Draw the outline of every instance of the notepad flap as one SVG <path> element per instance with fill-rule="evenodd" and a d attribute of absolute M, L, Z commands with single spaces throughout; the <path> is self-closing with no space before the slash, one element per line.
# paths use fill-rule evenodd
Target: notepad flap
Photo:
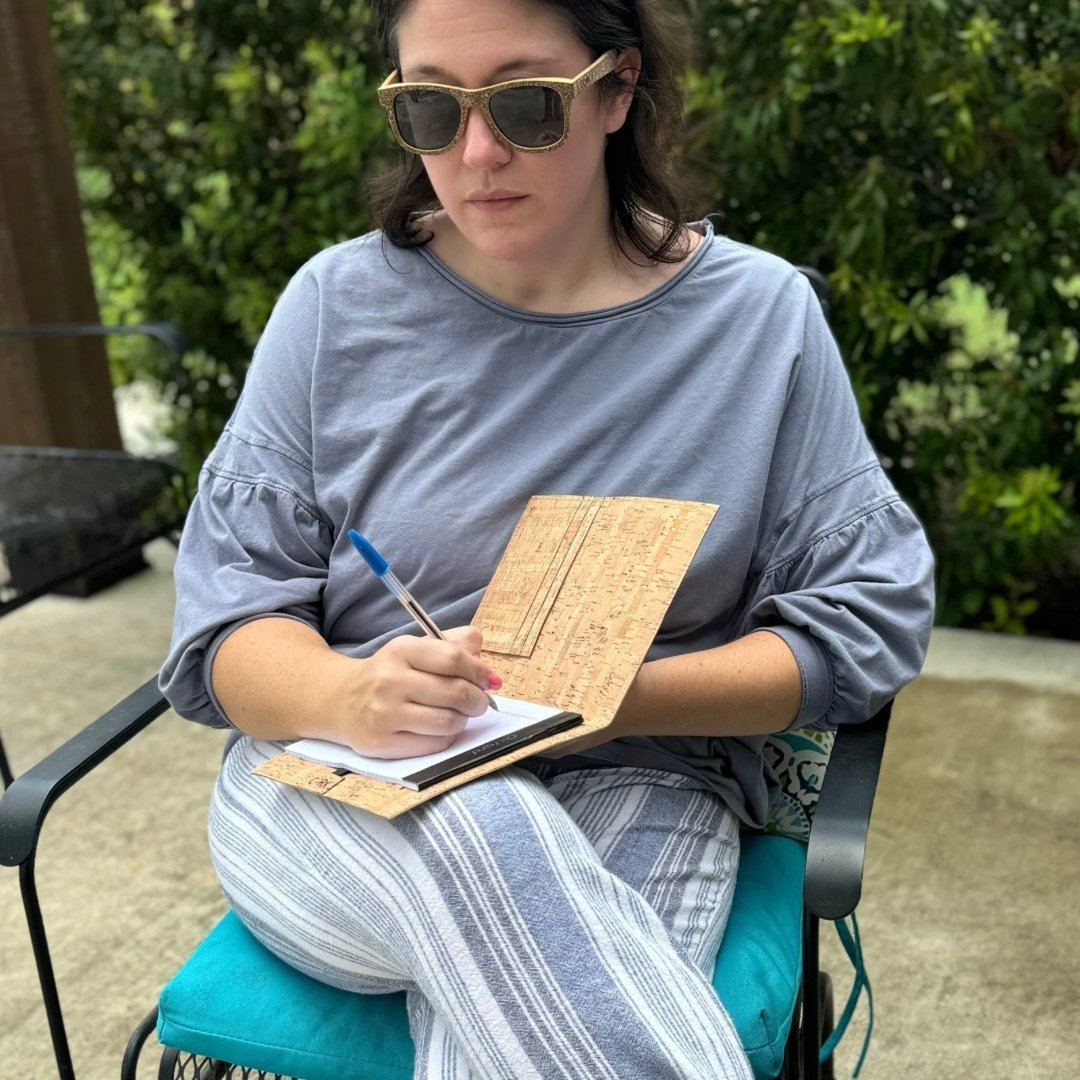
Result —
<path fill-rule="evenodd" d="M 565 496 L 530 501 L 516 526 L 499 569 L 488 586 L 474 624 L 482 628 L 486 651 L 506 656 L 530 656 L 546 620 L 560 592 L 602 503 L 600 498 Z"/>
<path fill-rule="evenodd" d="M 471 624 L 484 632 L 484 657 L 503 678 L 507 693 L 583 714 L 585 730 L 610 723 L 658 631 L 665 614 L 718 507 L 690 501 L 632 497 L 536 496 L 528 502 Z"/>

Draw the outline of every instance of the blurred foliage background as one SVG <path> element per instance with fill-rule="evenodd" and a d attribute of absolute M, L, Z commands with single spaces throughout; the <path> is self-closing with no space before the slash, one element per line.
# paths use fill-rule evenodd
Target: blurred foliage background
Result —
<path fill-rule="evenodd" d="M 869 431 L 897 486 L 924 521 L 939 559 L 939 623 L 1080 637 L 1080 422 L 1080 0 L 758 0 L 668 0 L 689 24 L 684 165 L 699 180 L 698 212 L 717 212 L 722 232 L 824 271 L 833 287 L 833 322 Z M 97 290 L 104 320 L 171 319 L 194 343 L 180 366 L 119 341 L 111 356 L 115 380 L 149 379 L 172 408 L 172 430 L 183 464 L 193 475 L 229 414 L 262 325 L 289 276 L 316 250 L 370 228 L 362 186 L 396 157 L 373 93 L 384 72 L 361 0 L 53 0 L 54 38 L 64 78 Z"/>

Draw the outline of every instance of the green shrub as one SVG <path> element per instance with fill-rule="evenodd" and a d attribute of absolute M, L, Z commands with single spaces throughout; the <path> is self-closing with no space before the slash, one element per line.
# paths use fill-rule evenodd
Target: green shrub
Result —
<path fill-rule="evenodd" d="M 1034 596 L 1041 574 L 1077 542 L 1080 387 L 1075 329 L 1080 296 L 1080 0 L 1018 4 L 1005 0 L 787 0 L 684 0 L 699 52 L 687 69 L 688 167 L 701 177 L 701 212 L 718 211 L 728 234 L 823 269 L 834 290 L 833 323 L 872 437 L 899 487 L 924 520 L 939 556 L 940 622 L 1015 630 L 1039 625 Z M 54 32 L 65 77 L 94 267 L 103 308 L 118 319 L 171 318 L 197 344 L 178 371 L 128 349 L 113 355 L 118 377 L 151 376 L 177 408 L 177 434 L 186 466 L 194 471 L 225 421 L 271 302 L 294 270 L 317 249 L 369 228 L 361 184 L 395 155 L 373 95 L 381 70 L 361 0 L 54 0 Z"/>
<path fill-rule="evenodd" d="M 362 0 L 224 0 L 128 2 L 121 0 L 56 0 L 53 18 L 54 38 L 61 62 L 86 211 L 88 238 L 103 314 L 121 321 L 163 317 L 178 323 L 195 346 L 178 369 L 159 353 L 140 352 L 132 343 L 119 344 L 111 354 L 118 381 L 143 375 L 156 381 L 177 412 L 174 432 L 186 470 L 193 475 L 229 415 L 255 342 L 278 294 L 297 267 L 318 249 L 370 228 L 361 185 L 391 154 L 382 119 L 371 104 L 382 66 L 371 50 Z"/>
<path fill-rule="evenodd" d="M 1080 3 L 953 0 L 808 0 L 802 3 L 704 2 L 687 4 L 697 21 L 702 57 L 688 78 L 689 158 L 702 179 L 707 202 L 722 212 L 727 233 L 825 270 L 834 289 L 833 322 L 873 439 L 899 488 L 920 513 L 939 555 L 939 622 L 1018 630 L 1038 619 L 1033 593 L 1045 567 L 1059 561 L 1077 536 L 1077 478 L 1080 471 L 1080 371 L 1076 363 L 1080 265 Z"/>

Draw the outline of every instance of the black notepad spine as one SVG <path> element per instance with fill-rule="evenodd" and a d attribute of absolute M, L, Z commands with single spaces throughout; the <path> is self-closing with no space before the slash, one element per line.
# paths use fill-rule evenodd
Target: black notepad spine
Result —
<path fill-rule="evenodd" d="M 421 790 L 545 735 L 555 734 L 581 722 L 581 713 L 563 711 L 553 715 L 467 751 L 401 778 L 399 782 L 415 790 Z"/>

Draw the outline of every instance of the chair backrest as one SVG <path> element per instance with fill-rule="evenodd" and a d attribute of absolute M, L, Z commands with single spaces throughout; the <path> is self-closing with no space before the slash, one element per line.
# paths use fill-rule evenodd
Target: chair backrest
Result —
<path fill-rule="evenodd" d="M 45 324 L 0 327 L 0 337 L 17 338 L 80 337 L 94 337 L 114 335 L 146 335 L 159 341 L 179 358 L 190 349 L 190 344 L 182 330 L 173 323 L 161 321 L 125 325 L 105 325 L 93 323 Z"/>
<path fill-rule="evenodd" d="M 85 449 L 66 446 L 4 446 L 0 446 L 0 546 L 5 554 L 0 569 L 0 617 L 50 591 L 68 591 L 83 596 L 125 575 L 124 566 L 133 570 L 142 567 L 141 547 L 152 539 L 179 531 L 186 513 L 188 494 L 181 471 L 171 460 L 138 456 L 116 449 Z M 121 326 L 93 324 L 52 324 L 0 327 L 0 339 L 103 337 L 113 335 L 142 335 L 160 342 L 178 358 L 190 347 L 181 329 L 168 322 L 150 322 Z M 75 579 L 87 584 L 72 588 Z"/>

